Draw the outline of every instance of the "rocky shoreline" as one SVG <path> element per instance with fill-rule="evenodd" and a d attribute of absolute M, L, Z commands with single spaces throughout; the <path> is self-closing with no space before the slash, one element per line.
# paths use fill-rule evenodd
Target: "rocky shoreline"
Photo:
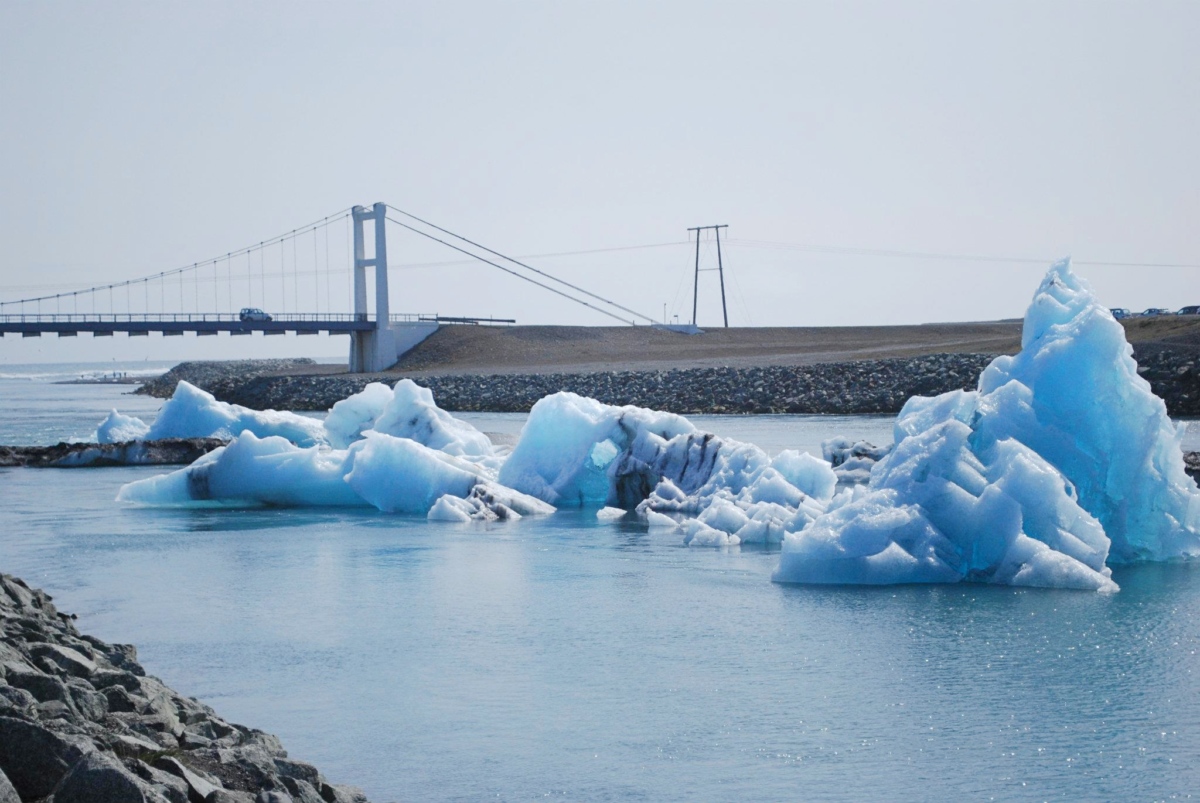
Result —
<path fill-rule="evenodd" d="M 928 356 L 790 366 L 690 368 L 674 370 L 520 374 L 456 375 L 314 373 L 299 365 L 289 371 L 275 366 L 254 368 L 255 360 L 232 363 L 184 363 L 139 391 L 166 398 L 182 378 L 214 394 L 218 399 L 252 408 L 323 411 L 375 380 L 393 383 L 405 375 L 432 390 L 439 406 L 449 411 L 527 412 L 538 399 L 564 389 L 614 405 L 630 404 L 683 414 L 895 414 L 911 395 L 931 396 L 957 389 L 974 389 L 980 372 L 996 355 L 947 353 Z M 1200 374 L 1197 370 L 1197 350 L 1148 346 L 1138 351 L 1139 371 L 1174 416 L 1200 416 Z"/>
<path fill-rule="evenodd" d="M 142 669 L 132 645 L 110 644 L 77 631 L 73 616 L 58 612 L 47 594 L 10 575 L 0 575 L 0 803 L 95 803 L 367 803 L 359 789 L 331 784 L 312 765 L 290 758 L 275 736 L 223 720 L 209 707 L 177 693 Z"/>
<path fill-rule="evenodd" d="M 190 464 L 203 455 L 225 444 L 225 440 L 217 438 L 172 438 L 149 441 L 132 441 L 106 444 L 61 442 L 50 446 L 0 446 L 0 467 L 69 468 L 87 468 L 132 465 L 157 465 Z"/>

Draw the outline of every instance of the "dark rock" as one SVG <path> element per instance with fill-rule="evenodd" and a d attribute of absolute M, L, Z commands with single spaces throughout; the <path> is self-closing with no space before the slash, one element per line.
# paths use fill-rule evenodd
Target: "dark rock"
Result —
<path fill-rule="evenodd" d="M 190 803 L 189 788 L 184 780 L 168 773 L 150 766 L 143 761 L 137 759 L 132 766 L 133 772 L 141 779 L 147 783 L 171 803 Z"/>
<path fill-rule="evenodd" d="M 155 803 L 166 799 L 155 792 L 113 758 L 98 752 L 92 752 L 80 759 L 63 778 L 54 790 L 54 803 L 95 803 L 100 800 L 109 803 Z"/>
<path fill-rule="evenodd" d="M 0 715 L 7 710 L 24 713 L 33 707 L 37 702 L 36 698 L 26 690 L 17 688 L 6 684 L 0 684 Z"/>
<path fill-rule="evenodd" d="M 221 720 L 211 708 L 194 699 L 181 696 L 154 677 L 146 675 L 132 646 L 111 644 L 78 633 L 70 616 L 58 613 L 49 596 L 12 577 L 0 574 L 0 770 L 21 800 L 51 803 L 80 800 L 188 803 L 249 803 L 260 793 L 302 803 L 347 803 L 359 800 L 344 788 L 331 786 L 312 765 L 291 759 L 274 735 Z"/>
<path fill-rule="evenodd" d="M 0 803 L 21 803 L 20 799 L 15 789 L 3 772 L 0 772 Z"/>
<path fill-rule="evenodd" d="M 122 685 L 113 685 L 102 689 L 102 693 L 106 697 L 109 711 L 124 713 L 133 713 L 138 711 L 138 702 Z"/>
<path fill-rule="evenodd" d="M 285 776 L 282 780 L 284 786 L 293 799 L 297 803 L 326 803 L 314 787 L 305 781 Z"/>
<path fill-rule="evenodd" d="M 207 803 L 255 803 L 256 797 L 250 793 L 223 789 L 218 789 L 209 798 Z"/>
<path fill-rule="evenodd" d="M 279 791 L 272 791 L 262 790 L 255 799 L 255 803 L 293 803 L 293 798 L 285 792 Z"/>
<path fill-rule="evenodd" d="M 4 772 L 23 800 L 37 800 L 50 794 L 69 769 L 94 748 L 86 739 L 58 734 L 38 724 L 9 717 L 0 717 L 0 771 Z"/>
<path fill-rule="evenodd" d="M 188 788 L 189 800 L 193 803 L 203 803 L 214 792 L 220 788 L 220 784 L 213 779 L 206 778 L 184 766 L 179 760 L 168 756 L 162 756 L 155 760 L 153 764 L 154 768 L 162 770 L 183 780 Z"/>
<path fill-rule="evenodd" d="M 31 669 L 25 670 L 9 666 L 7 674 L 8 683 L 12 686 L 29 692 L 39 702 L 47 702 L 54 699 L 70 706 L 71 700 L 70 691 L 64 681 L 51 675 Z"/>

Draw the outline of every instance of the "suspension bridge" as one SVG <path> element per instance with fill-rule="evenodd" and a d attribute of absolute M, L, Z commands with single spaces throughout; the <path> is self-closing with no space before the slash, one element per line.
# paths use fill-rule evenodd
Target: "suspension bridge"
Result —
<path fill-rule="evenodd" d="M 0 335 L 73 337 L 86 332 L 97 338 L 112 335 L 146 336 L 153 332 L 164 336 L 199 335 L 284 335 L 349 334 L 350 340 L 349 368 L 356 372 L 383 370 L 445 323 L 516 323 L 510 319 L 452 317 L 418 313 L 392 314 L 388 284 L 387 223 L 391 223 L 623 323 L 657 323 L 649 317 L 395 207 L 378 202 L 371 207 L 355 206 L 281 235 L 211 259 L 142 277 L 47 295 L 0 302 Z M 342 283 L 346 272 L 352 274 L 349 288 L 334 288 L 334 276 Z M 372 226 L 372 249 L 368 249 L 366 223 Z"/>

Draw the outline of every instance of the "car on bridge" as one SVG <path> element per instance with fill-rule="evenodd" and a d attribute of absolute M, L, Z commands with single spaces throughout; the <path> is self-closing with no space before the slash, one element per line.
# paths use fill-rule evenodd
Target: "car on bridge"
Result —
<path fill-rule="evenodd" d="M 1173 314 L 1168 309 L 1162 308 L 1149 308 L 1140 313 L 1140 317 L 1150 317 Z"/>
<path fill-rule="evenodd" d="M 271 316 L 258 308 L 242 308 L 239 314 L 239 319 L 243 322 L 269 322 L 273 320 Z"/>
<path fill-rule="evenodd" d="M 1200 315 L 1200 305 L 1195 305 L 1193 306 L 1186 306 L 1180 309 L 1176 314 L 1179 315 Z"/>
<path fill-rule="evenodd" d="M 1118 320 L 1125 318 L 1131 317 L 1132 314 L 1128 308 L 1117 308 L 1110 308 L 1109 310 L 1113 317 Z"/>

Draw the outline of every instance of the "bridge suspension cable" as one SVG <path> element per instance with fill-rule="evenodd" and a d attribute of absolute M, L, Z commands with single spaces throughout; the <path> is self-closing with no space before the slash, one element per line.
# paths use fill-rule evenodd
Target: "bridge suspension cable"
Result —
<path fill-rule="evenodd" d="M 657 322 L 652 318 L 529 265 L 473 241 L 389 204 L 388 209 L 497 257 L 551 280 L 636 317 L 652 323 Z M 454 249 L 564 297 L 617 319 L 635 325 L 636 321 L 630 321 L 612 313 L 603 310 L 589 303 L 557 290 L 537 281 L 485 259 L 389 217 L 388 220 L 409 230 L 434 240 Z"/>
<path fill-rule="evenodd" d="M 260 289 L 264 300 L 266 295 L 266 274 L 263 251 L 277 245 L 281 248 L 281 270 L 286 281 L 286 271 L 282 269 L 284 245 L 289 239 L 294 241 L 301 236 L 329 226 L 350 216 L 350 209 L 345 209 L 285 233 L 207 260 L 133 279 L 100 284 L 82 289 L 0 302 L 0 309 L 17 305 L 36 304 L 43 302 L 60 302 L 64 299 L 72 299 L 77 307 L 79 296 L 91 295 L 93 312 L 96 312 L 96 295 L 106 290 L 110 293 L 110 308 L 113 290 L 141 284 L 146 287 L 145 302 L 149 303 L 149 283 L 160 281 L 160 302 L 165 309 L 166 281 L 171 278 L 179 278 L 180 306 L 184 307 L 184 279 L 186 274 L 193 273 L 197 306 L 201 269 L 212 267 L 215 275 L 207 281 L 217 282 L 216 271 L 220 262 L 224 260 L 231 266 L 233 257 L 247 256 L 247 281 L 252 281 L 250 262 L 251 255 L 257 250 L 260 254 Z M 293 291 L 295 299 L 298 292 L 297 286 Z M 298 257 L 293 249 L 293 262 Z"/>

